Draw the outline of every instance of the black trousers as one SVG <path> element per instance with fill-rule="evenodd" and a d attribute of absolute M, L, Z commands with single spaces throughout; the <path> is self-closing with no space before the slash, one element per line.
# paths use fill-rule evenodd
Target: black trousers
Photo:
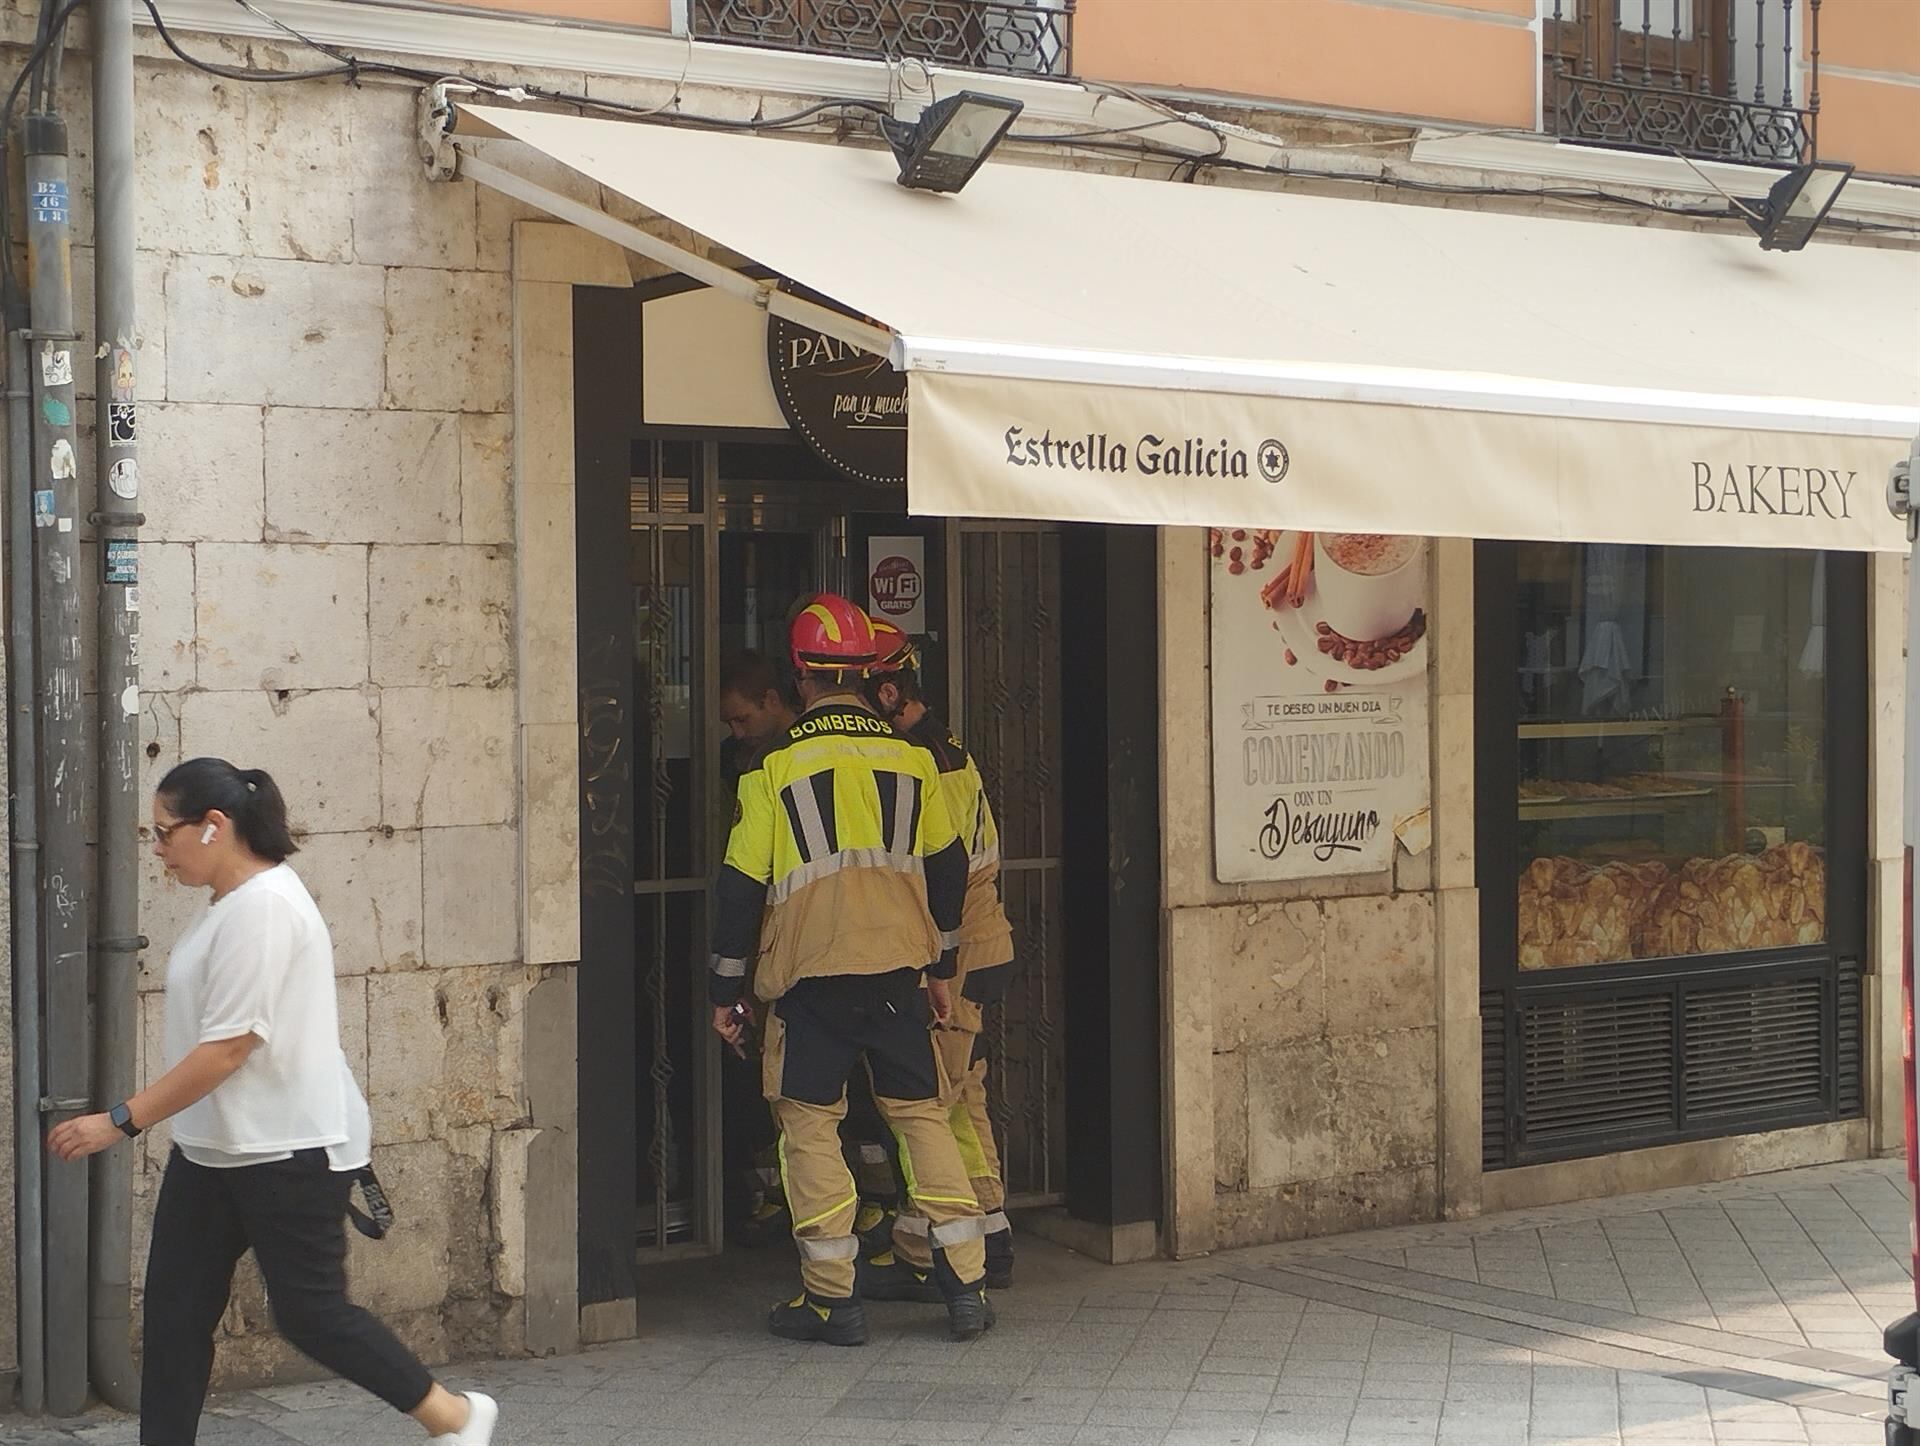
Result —
<path fill-rule="evenodd" d="M 325 1150 L 305 1150 L 282 1162 L 226 1169 L 197 1166 L 175 1149 L 168 1162 L 156 1207 L 145 1289 L 140 1424 L 141 1446 L 193 1446 L 213 1364 L 215 1331 L 228 1303 L 233 1273 L 242 1254 L 251 1247 L 260 1266 L 277 1327 L 296 1348 L 405 1413 L 420 1406 L 434 1382 L 425 1367 L 383 1324 L 347 1299 L 345 1217 L 352 1176 L 330 1170 Z"/>

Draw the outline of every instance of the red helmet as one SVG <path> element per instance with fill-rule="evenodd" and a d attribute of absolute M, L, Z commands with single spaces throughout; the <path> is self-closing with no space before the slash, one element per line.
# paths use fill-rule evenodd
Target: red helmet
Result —
<path fill-rule="evenodd" d="M 875 660 L 876 644 L 873 624 L 865 612 L 843 597 L 822 592 L 796 615 L 790 629 L 790 651 L 793 664 L 798 671 L 865 671 Z"/>
<path fill-rule="evenodd" d="M 911 637 L 891 622 L 883 619 L 874 619 L 871 624 L 876 645 L 876 657 L 869 676 L 877 676 L 907 670 L 917 670 L 919 663 L 917 648 Z"/>

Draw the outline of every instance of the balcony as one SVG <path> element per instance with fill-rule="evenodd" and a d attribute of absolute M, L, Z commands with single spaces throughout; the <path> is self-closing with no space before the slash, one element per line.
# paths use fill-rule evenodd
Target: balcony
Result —
<path fill-rule="evenodd" d="M 1063 78 L 1071 74 L 1070 41 L 1074 0 L 689 0 L 689 21 L 695 39 L 871 59 L 900 60 L 1048 78 Z"/>
<path fill-rule="evenodd" d="M 1813 155 L 1818 101 L 1819 12 L 1822 0 L 1539 0 L 1543 21 L 1545 127 L 1564 140 L 1731 162 L 1792 165 Z"/>

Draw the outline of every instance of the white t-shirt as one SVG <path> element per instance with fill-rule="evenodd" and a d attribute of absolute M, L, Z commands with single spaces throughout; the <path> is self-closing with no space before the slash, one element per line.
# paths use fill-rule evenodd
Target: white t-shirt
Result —
<path fill-rule="evenodd" d="M 331 939 L 317 907 L 296 873 L 284 862 L 252 877 L 210 906 L 171 950 L 165 990 L 165 1063 L 171 1070 L 199 1045 L 254 1034 L 260 1040 L 242 1066 L 204 1098 L 173 1116 L 173 1139 L 188 1159 L 206 1167 L 231 1167 L 281 1161 L 300 1149 L 326 1148 L 334 1171 L 356 1170 L 370 1162 L 370 1113 L 341 1049 Z"/>

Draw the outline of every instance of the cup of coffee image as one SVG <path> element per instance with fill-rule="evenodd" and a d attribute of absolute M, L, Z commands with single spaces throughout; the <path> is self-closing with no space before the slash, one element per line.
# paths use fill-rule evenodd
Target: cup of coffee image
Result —
<path fill-rule="evenodd" d="M 1326 623 L 1336 632 L 1352 641 L 1371 641 L 1390 637 L 1406 626 L 1424 599 L 1423 538 L 1407 535 L 1320 533 L 1315 535 L 1315 581 Z"/>

